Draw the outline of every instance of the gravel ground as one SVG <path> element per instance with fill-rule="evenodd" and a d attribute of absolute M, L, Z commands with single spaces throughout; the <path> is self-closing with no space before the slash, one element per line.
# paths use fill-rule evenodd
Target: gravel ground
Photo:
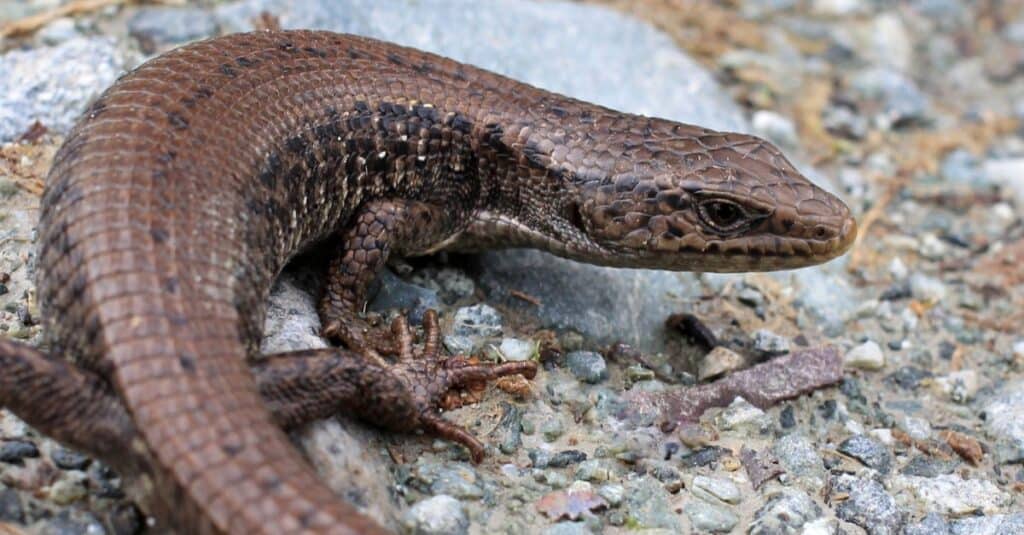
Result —
<path fill-rule="evenodd" d="M 858 215 L 863 236 L 852 253 L 825 266 L 778 274 L 717 276 L 594 268 L 523 250 L 421 259 L 385 276 L 371 308 L 378 311 L 440 309 L 449 350 L 508 360 L 539 358 L 544 366 L 528 389 L 488 390 L 481 401 L 446 413 L 490 445 L 485 463 L 472 465 L 461 448 L 428 438 L 381 433 L 342 418 L 318 422 L 292 435 L 332 488 L 395 530 L 413 533 L 811 533 L 1006 534 L 1024 532 L 1024 254 L 1024 10 L 1023 2 L 816 0 L 517 2 L 244 0 L 180 6 L 108 7 L 53 20 L 35 32 L 0 42 L 0 330 L 5 336 L 40 343 L 32 284 L 34 230 L 41 182 L 62 136 L 86 104 L 121 73 L 156 53 L 195 39 L 273 21 L 284 27 L 324 28 L 379 37 L 449 55 L 540 86 L 624 110 L 764 135 L 778 143 L 815 181 L 844 197 Z M 0 411 L 0 526 L 32 533 L 137 533 L 145 523 L 110 470 L 39 435 L 8 412 Z M 301 262 L 283 275 L 271 297 L 264 351 L 323 346 L 313 305 L 317 278 Z M 0 3 L 0 25 L 54 8 L 54 0 Z M 779 403 L 768 384 L 810 393 Z"/>

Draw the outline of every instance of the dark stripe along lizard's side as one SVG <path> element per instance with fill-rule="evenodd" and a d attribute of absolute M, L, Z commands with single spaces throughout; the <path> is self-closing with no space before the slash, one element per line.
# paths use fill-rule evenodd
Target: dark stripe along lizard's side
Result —
<path fill-rule="evenodd" d="M 122 78 L 90 107 L 60 149 L 49 176 L 39 229 L 38 294 L 53 357 L 0 339 L 0 402 L 45 433 L 110 461 L 135 482 L 134 490 L 162 528 L 194 533 L 378 532 L 382 530 L 330 492 L 279 429 L 344 409 L 396 429 L 424 428 L 466 444 L 478 460 L 483 448 L 468 433 L 438 418 L 435 406 L 439 396 L 452 387 L 511 373 L 533 374 L 533 364 L 473 366 L 460 359 L 438 359 L 437 318 L 428 314 L 422 350 L 413 350 L 410 332 L 400 319 L 388 334 L 369 327 L 355 315 L 376 272 L 390 254 L 416 255 L 446 248 L 538 247 L 572 259 L 607 265 L 706 271 L 772 270 L 818 264 L 847 250 L 857 230 L 845 204 L 803 178 L 776 148 L 761 139 L 618 112 L 551 93 L 438 56 L 365 38 L 323 32 L 289 31 L 233 35 L 189 45 L 154 59 Z M 321 239 L 337 250 L 320 310 L 326 333 L 363 352 L 314 350 L 283 355 L 249 368 L 261 334 L 265 300 L 274 277 L 291 257 Z M 395 365 L 382 360 L 376 351 L 399 354 Z"/>

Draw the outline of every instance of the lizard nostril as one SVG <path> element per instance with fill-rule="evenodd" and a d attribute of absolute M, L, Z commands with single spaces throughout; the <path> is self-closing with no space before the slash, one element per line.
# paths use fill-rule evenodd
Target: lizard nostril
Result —
<path fill-rule="evenodd" d="M 817 226 L 814 231 L 815 238 L 820 239 L 826 239 L 829 235 L 829 231 L 826 227 L 822 226 Z"/>

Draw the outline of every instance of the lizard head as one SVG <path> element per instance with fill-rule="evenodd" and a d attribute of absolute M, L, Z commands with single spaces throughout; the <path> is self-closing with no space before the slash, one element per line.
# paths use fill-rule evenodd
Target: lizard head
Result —
<path fill-rule="evenodd" d="M 856 237 L 856 223 L 847 206 L 837 197 L 820 188 L 799 173 L 775 146 L 760 138 L 743 134 L 723 133 L 667 121 L 649 120 L 640 140 L 627 145 L 601 169 L 597 166 L 575 169 L 576 199 L 563 208 L 569 223 L 581 232 L 573 256 L 594 262 L 611 257 L 609 264 L 663 269 L 719 272 L 764 271 L 795 268 L 822 263 L 846 252 Z M 600 156 L 591 161 L 601 164 Z"/>

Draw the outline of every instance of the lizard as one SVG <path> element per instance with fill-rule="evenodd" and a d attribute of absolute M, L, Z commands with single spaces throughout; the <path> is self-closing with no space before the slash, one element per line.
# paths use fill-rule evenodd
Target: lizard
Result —
<path fill-rule="evenodd" d="M 455 250 L 530 246 L 580 262 L 636 268 L 729 272 L 781 270 L 819 264 L 843 254 L 855 240 L 857 224 L 843 201 L 807 180 L 774 145 L 760 138 L 612 110 L 538 88 L 433 54 L 364 37 L 319 31 L 291 30 L 232 34 L 186 45 L 156 57 L 123 76 L 87 108 L 58 151 L 46 181 L 38 230 L 37 285 L 47 351 L 0 339 L 0 404 L 55 439 L 105 460 L 126 476 L 157 531 L 192 533 L 382 533 L 387 531 L 330 492 L 281 429 L 343 410 L 390 429 L 429 431 L 465 444 L 478 461 L 484 448 L 471 434 L 438 416 L 439 397 L 452 388 L 515 373 L 534 376 L 534 362 L 489 365 L 440 356 L 437 314 L 426 314 L 421 345 L 401 316 L 388 328 L 370 325 L 359 313 L 373 279 L 389 258 Z M 346 346 L 285 353 L 256 361 L 270 285 L 289 259 L 313 246 L 333 251 L 319 308 L 324 334 Z"/>

